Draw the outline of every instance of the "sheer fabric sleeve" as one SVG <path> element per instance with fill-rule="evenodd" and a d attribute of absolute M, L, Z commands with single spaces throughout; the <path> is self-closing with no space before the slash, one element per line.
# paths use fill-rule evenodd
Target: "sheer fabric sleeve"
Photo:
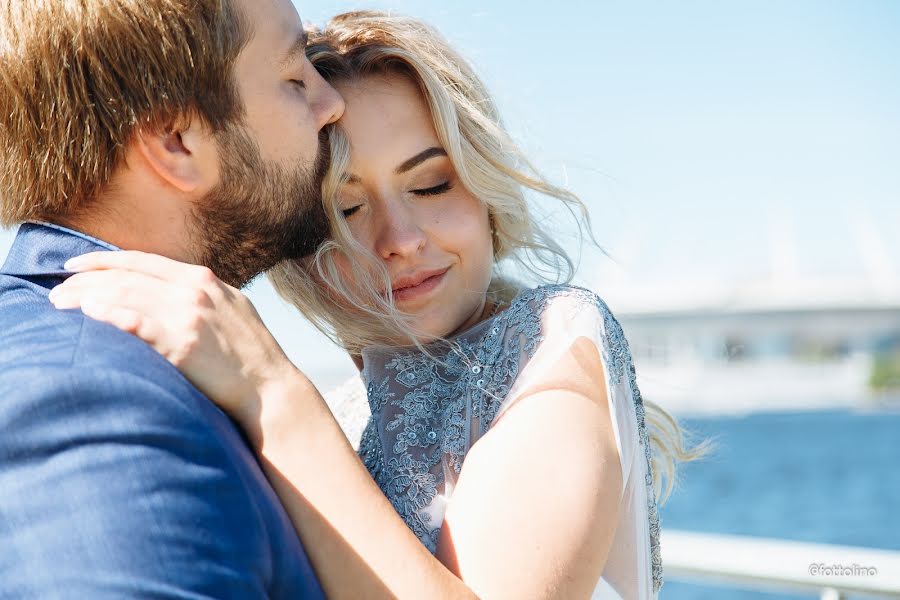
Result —
<path fill-rule="evenodd" d="M 662 581 L 658 518 L 649 460 L 649 442 L 644 421 L 644 408 L 636 382 L 633 361 L 621 328 L 603 301 L 591 292 L 579 288 L 561 287 L 548 288 L 529 301 L 527 308 L 540 323 L 538 335 L 523 335 L 522 330 L 511 327 L 505 335 L 520 337 L 507 340 L 507 348 L 519 348 L 519 373 L 506 396 L 502 400 L 492 423 L 496 423 L 524 395 L 547 378 L 576 341 L 586 339 L 595 345 L 602 360 L 606 378 L 606 394 L 622 472 L 623 489 L 616 538 L 594 598 L 615 598 L 610 588 L 623 598 L 655 598 Z"/>

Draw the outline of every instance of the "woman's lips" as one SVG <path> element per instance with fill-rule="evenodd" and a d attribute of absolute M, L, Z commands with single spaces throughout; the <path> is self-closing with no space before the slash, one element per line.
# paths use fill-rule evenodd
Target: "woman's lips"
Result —
<path fill-rule="evenodd" d="M 440 285 L 449 269 L 447 268 L 425 278 L 417 284 L 396 289 L 392 291 L 394 302 L 398 304 L 405 303 L 422 298 L 430 293 Z"/>

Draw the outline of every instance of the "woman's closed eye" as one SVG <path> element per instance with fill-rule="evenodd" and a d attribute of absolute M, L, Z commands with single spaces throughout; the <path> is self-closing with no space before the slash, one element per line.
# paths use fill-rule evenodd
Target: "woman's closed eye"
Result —
<path fill-rule="evenodd" d="M 345 209 L 342 210 L 342 213 L 345 219 L 349 218 L 350 217 L 354 214 L 360 209 L 362 205 L 358 205 Z"/>
<path fill-rule="evenodd" d="M 443 194 L 451 190 L 453 186 L 449 180 L 436 186 L 428 188 L 412 190 L 412 193 L 418 196 L 434 196 Z"/>
<path fill-rule="evenodd" d="M 453 189 L 453 183 L 449 180 L 432 187 L 410 190 L 410 193 L 420 197 L 431 197 L 443 194 Z M 341 209 L 344 218 L 347 219 L 351 217 L 355 214 L 363 207 L 362 203 L 348 208 Z"/>

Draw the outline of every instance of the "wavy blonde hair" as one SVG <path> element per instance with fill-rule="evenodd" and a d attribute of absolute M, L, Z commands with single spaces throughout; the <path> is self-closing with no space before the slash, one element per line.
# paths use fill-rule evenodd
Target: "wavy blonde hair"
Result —
<path fill-rule="evenodd" d="M 487 293 L 496 303 L 508 302 L 523 287 L 504 274 L 501 263 L 513 263 L 542 282 L 569 282 L 576 266 L 560 245 L 536 223 L 525 193 L 562 205 L 575 219 L 582 237 L 586 234 L 594 241 L 586 206 L 574 193 L 548 182 L 527 159 L 505 130 L 493 99 L 470 65 L 432 28 L 418 20 L 379 12 L 362 11 L 343 14 L 332 19 L 323 30 L 311 30 L 308 57 L 330 83 L 357 82 L 368 77 L 392 74 L 406 76 L 418 86 L 430 110 L 436 132 L 462 184 L 488 208 L 492 230 L 495 272 Z M 397 344 L 398 335 L 408 343 L 421 346 L 422 337 L 415 332 L 409 318 L 396 310 L 389 295 L 380 291 L 390 288 L 390 277 L 382 262 L 353 238 L 339 207 L 337 191 L 346 180 L 350 144 L 338 125 L 328 131 L 331 165 L 323 183 L 323 203 L 331 224 L 331 237 L 308 259 L 280 263 L 268 275 L 280 296 L 297 307 L 319 330 L 354 355 L 371 344 Z M 674 486 L 676 462 L 696 459 L 706 451 L 703 445 L 687 450 L 682 428 L 664 409 L 645 400 L 646 420 L 652 448 L 654 483 L 658 494 L 666 481 L 665 498 Z M 352 256 L 349 273 L 339 270 L 334 256 Z"/>

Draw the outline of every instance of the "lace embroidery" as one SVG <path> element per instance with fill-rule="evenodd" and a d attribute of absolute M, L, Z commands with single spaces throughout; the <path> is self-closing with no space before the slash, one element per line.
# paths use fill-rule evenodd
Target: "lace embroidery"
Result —
<path fill-rule="evenodd" d="M 636 372 L 628 344 L 621 327 L 606 304 L 598 296 L 582 289 L 583 293 L 591 297 L 603 314 L 606 334 L 604 341 L 604 361 L 608 364 L 609 376 L 615 382 L 622 382 L 623 372 L 627 371 L 631 391 L 634 402 L 640 440 L 643 447 L 646 462 L 645 485 L 647 489 L 647 496 L 653 587 L 655 593 L 660 590 L 663 580 L 663 569 L 660 544 L 660 521 L 653 483 L 651 446 L 645 420 L 645 410 L 641 393 L 636 380 Z"/>
<path fill-rule="evenodd" d="M 651 467 L 651 451 L 643 404 L 629 347 L 621 327 L 605 303 L 594 292 L 571 286 L 546 286 L 522 292 L 508 309 L 454 341 L 455 349 L 441 349 L 436 360 L 416 350 L 388 349 L 379 354 L 366 354 L 366 376 L 372 415 L 361 439 L 359 454 L 373 478 L 412 531 L 434 553 L 442 522 L 447 468 L 458 476 L 468 449 L 488 430 L 515 381 L 543 338 L 541 316 L 550 301 L 562 295 L 576 300 L 571 309 L 576 312 L 592 306 L 602 314 L 605 332 L 601 349 L 611 384 L 622 384 L 626 377 L 633 398 L 640 440 L 645 457 L 653 588 L 657 592 L 662 584 L 662 565 L 659 542 L 660 527 Z"/>

